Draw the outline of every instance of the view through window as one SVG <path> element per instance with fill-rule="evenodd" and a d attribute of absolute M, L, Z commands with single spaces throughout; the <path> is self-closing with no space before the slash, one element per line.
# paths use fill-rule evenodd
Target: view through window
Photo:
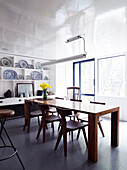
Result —
<path fill-rule="evenodd" d="M 112 96 L 117 96 L 124 97 L 125 95 L 125 55 L 120 55 L 118 56 L 110 57 L 98 59 L 98 93 L 99 95 Z"/>

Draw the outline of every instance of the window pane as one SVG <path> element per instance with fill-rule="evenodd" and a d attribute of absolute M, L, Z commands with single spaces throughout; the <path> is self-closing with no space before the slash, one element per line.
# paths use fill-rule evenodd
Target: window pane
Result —
<path fill-rule="evenodd" d="M 79 87 L 79 63 L 75 64 L 75 86 L 78 87 Z"/>
<path fill-rule="evenodd" d="M 98 60 L 99 68 L 99 94 L 101 95 L 121 96 L 125 96 L 125 56 L 117 56 L 119 57 L 114 57 L 110 58 L 100 59 Z"/>
<path fill-rule="evenodd" d="M 94 94 L 94 61 L 88 61 L 90 62 L 85 62 L 81 63 L 81 94 Z"/>

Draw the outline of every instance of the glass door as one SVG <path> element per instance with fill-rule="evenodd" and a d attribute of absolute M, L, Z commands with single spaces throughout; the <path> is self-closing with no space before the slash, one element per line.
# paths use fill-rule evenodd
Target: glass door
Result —
<path fill-rule="evenodd" d="M 81 61 L 77 62 L 74 62 L 73 65 L 73 85 L 79 87 L 80 87 L 80 99 L 83 100 L 88 101 L 92 100 L 92 101 L 94 100 L 95 92 L 95 59 L 90 59 Z"/>

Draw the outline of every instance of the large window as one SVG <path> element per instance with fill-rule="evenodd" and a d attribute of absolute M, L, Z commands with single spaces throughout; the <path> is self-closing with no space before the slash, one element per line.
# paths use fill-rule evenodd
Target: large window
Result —
<path fill-rule="evenodd" d="M 122 97 L 125 96 L 125 55 L 118 55 L 120 56 L 116 56 L 104 58 L 98 59 L 98 93 L 99 95 L 112 96 L 118 96 Z"/>

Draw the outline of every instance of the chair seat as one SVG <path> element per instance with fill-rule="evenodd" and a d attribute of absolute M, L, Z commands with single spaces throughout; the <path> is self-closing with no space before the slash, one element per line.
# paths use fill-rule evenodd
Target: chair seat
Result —
<path fill-rule="evenodd" d="M 41 110 L 38 110 L 30 112 L 30 115 L 33 116 L 42 116 L 42 114 Z"/>
<path fill-rule="evenodd" d="M 3 119 L 12 117 L 15 113 L 13 110 L 7 109 L 0 109 L 0 119 Z"/>
<path fill-rule="evenodd" d="M 68 130 L 78 130 L 76 129 L 82 128 L 86 126 L 88 126 L 88 124 L 81 123 L 73 120 L 69 120 L 71 121 L 68 121 L 66 126 Z"/>
<path fill-rule="evenodd" d="M 62 119 L 58 116 L 54 115 L 50 115 L 46 117 L 46 121 L 50 122 L 57 121 L 61 120 Z"/>

